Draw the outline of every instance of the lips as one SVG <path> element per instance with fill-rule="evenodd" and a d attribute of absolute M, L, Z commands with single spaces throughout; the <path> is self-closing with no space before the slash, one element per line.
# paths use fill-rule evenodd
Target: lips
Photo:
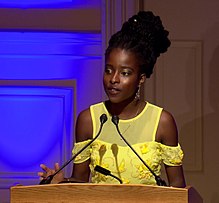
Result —
<path fill-rule="evenodd" d="M 120 89 L 114 87 L 110 87 L 108 88 L 107 89 L 108 93 L 111 95 L 115 95 L 119 94 L 120 90 Z"/>

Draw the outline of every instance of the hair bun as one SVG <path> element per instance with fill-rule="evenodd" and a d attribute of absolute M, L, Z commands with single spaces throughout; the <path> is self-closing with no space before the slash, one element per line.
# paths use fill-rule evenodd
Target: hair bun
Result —
<path fill-rule="evenodd" d="M 159 16 L 155 16 L 151 11 L 141 11 L 136 15 L 132 16 L 127 22 L 123 24 L 123 26 L 121 30 L 123 32 L 129 33 L 136 36 L 138 38 L 145 44 L 149 44 L 151 48 L 153 48 L 155 56 L 159 56 L 161 52 L 162 53 L 166 52 L 168 47 L 171 45 L 169 38 L 168 40 L 169 31 L 165 30 L 162 24 L 162 22 Z"/>

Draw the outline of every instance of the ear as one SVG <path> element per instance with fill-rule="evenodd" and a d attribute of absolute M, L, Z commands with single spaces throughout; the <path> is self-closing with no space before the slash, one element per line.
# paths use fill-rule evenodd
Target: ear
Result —
<path fill-rule="evenodd" d="M 140 76 L 139 85 L 141 85 L 145 82 L 146 78 L 146 74 L 144 73 L 143 72 Z"/>

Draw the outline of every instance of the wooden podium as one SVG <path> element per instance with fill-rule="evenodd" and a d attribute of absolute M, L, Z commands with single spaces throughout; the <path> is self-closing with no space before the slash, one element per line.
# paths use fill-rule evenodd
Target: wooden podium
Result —
<path fill-rule="evenodd" d="M 131 203 L 135 202 L 142 203 L 156 203 L 160 202 L 165 203 L 203 203 L 202 199 L 198 193 L 195 189 L 191 187 L 183 188 L 178 188 L 158 186 L 139 185 L 125 184 L 118 185 L 110 184 L 72 183 L 66 183 L 62 184 L 37 185 L 29 186 L 17 186 L 11 187 L 11 203 L 77 203 L 100 203 L 124 203 Z"/>

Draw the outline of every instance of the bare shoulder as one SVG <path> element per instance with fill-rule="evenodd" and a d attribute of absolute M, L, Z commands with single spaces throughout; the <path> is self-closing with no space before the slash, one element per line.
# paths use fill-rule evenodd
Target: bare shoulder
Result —
<path fill-rule="evenodd" d="M 80 112 L 77 119 L 77 122 L 82 122 L 87 124 L 88 123 L 92 121 L 91 116 L 90 109 L 88 109 L 90 108 L 86 109 Z"/>
<path fill-rule="evenodd" d="M 165 110 L 163 110 L 161 114 L 160 120 L 160 124 L 164 127 L 169 126 L 167 125 L 175 124 L 175 120 L 172 114 L 169 112 Z"/>
<path fill-rule="evenodd" d="M 178 135 L 176 123 L 174 118 L 171 113 L 165 110 L 163 110 L 161 114 L 161 115 L 160 119 L 156 136 L 156 140 L 166 145 L 175 146 L 177 146 L 178 142 Z"/>
<path fill-rule="evenodd" d="M 78 116 L 76 124 L 76 141 L 78 142 L 86 140 L 92 138 L 92 131 L 93 131 L 91 115 L 89 107 L 88 109 L 83 110 Z"/>

